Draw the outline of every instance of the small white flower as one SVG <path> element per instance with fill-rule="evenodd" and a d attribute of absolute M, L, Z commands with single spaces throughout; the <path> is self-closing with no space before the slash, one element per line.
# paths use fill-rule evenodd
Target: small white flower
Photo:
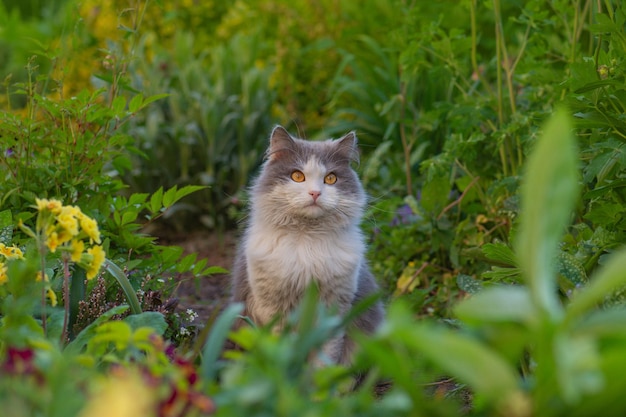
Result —
<path fill-rule="evenodd" d="M 182 336 L 189 336 L 191 334 L 189 330 L 185 327 L 181 327 L 179 330 L 179 334 Z"/>
<path fill-rule="evenodd" d="M 188 321 L 193 322 L 198 316 L 198 314 L 194 311 L 191 309 L 187 309 L 186 312 Z"/>

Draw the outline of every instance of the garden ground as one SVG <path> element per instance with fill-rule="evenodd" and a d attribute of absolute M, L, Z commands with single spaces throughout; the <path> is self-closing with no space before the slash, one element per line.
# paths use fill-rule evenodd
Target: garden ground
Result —
<path fill-rule="evenodd" d="M 190 309 L 194 310 L 198 315 L 197 323 L 206 323 L 207 319 L 211 316 L 215 309 L 223 307 L 228 300 L 229 275 L 216 275 L 194 279 L 188 274 L 182 274 L 177 280 L 177 287 L 171 297 L 179 299 L 178 310 L 183 311 Z M 185 254 L 198 253 L 198 260 L 207 258 L 208 265 L 222 267 L 230 271 L 236 246 L 235 232 L 216 233 L 206 230 L 201 230 L 190 233 L 179 233 L 167 231 L 159 231 L 159 244 L 174 245 L 183 247 Z"/>

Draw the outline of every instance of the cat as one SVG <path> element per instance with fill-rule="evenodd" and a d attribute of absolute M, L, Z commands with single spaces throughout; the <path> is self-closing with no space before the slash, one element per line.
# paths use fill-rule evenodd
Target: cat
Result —
<path fill-rule="evenodd" d="M 314 280 L 318 288 L 320 301 L 343 315 L 364 298 L 379 291 L 365 258 L 366 245 L 359 226 L 366 203 L 366 196 L 358 177 L 350 165 L 359 159 L 356 134 L 352 132 L 337 140 L 309 141 L 293 137 L 281 126 L 276 126 L 272 131 L 265 161 L 258 176 L 251 186 L 249 216 L 232 271 L 232 301 L 244 303 L 244 315 L 259 325 L 265 325 L 278 315 L 283 317 L 296 307 L 308 285 Z M 327 362 L 349 364 L 355 348 L 354 341 L 342 334 L 327 342 L 322 349 L 323 359 Z M 383 322 L 384 314 L 383 302 L 377 301 L 353 321 L 352 325 L 362 332 L 370 334 Z"/>

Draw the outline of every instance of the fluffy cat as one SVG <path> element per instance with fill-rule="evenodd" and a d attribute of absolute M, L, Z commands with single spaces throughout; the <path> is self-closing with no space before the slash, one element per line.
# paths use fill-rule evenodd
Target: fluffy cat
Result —
<path fill-rule="evenodd" d="M 318 285 L 320 300 L 343 315 L 357 302 L 379 290 L 365 259 L 365 244 L 360 228 L 361 217 L 366 203 L 366 196 L 351 163 L 358 161 L 357 137 L 353 132 L 339 139 L 315 142 L 294 138 L 282 126 L 276 126 L 272 132 L 265 162 L 250 191 L 250 212 L 247 226 L 241 241 L 233 270 L 233 301 L 245 303 L 245 314 L 258 324 L 266 324 L 276 316 L 284 316 L 297 306 L 305 289 L 313 280 Z M 336 363 L 349 363 L 355 344 L 344 334 L 327 342 L 323 349 L 326 359 Z M 363 332 L 372 333 L 384 318 L 383 304 L 378 302 L 358 317 L 352 324 Z"/>

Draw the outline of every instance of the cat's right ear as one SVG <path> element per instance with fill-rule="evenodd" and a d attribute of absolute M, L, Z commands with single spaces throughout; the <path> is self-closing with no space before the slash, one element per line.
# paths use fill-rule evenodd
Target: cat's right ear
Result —
<path fill-rule="evenodd" d="M 270 142 L 269 147 L 267 153 L 267 157 L 269 161 L 280 159 L 284 154 L 292 149 L 294 144 L 294 140 L 284 127 L 277 125 L 273 130 L 270 137 Z"/>

